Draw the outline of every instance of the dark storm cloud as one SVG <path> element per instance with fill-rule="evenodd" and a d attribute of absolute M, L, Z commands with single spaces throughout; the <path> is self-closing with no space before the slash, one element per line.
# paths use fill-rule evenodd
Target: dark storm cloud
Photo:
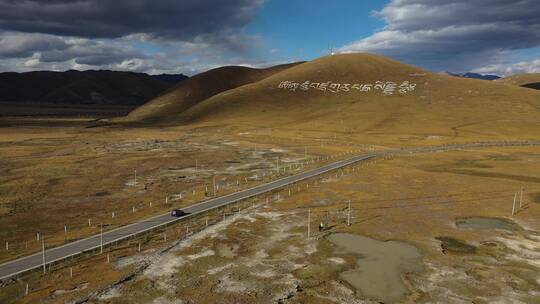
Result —
<path fill-rule="evenodd" d="M 98 66 L 107 64 L 120 63 L 125 60 L 132 58 L 144 58 L 145 56 L 128 45 L 117 43 L 113 41 L 107 42 L 81 38 L 68 38 L 45 34 L 35 34 L 11 32 L 0 34 L 0 58 L 18 58 L 37 57 L 42 62 L 47 62 L 54 63 L 72 60 L 76 63 L 81 64 Z"/>
<path fill-rule="evenodd" d="M 201 70 L 203 61 L 217 64 L 237 55 L 250 57 L 250 53 L 259 43 L 259 37 L 243 33 L 243 27 L 253 19 L 263 0 L 0 0 L 0 71 L 10 70 L 23 71 L 38 69 L 77 69 L 98 68 L 140 71 L 154 73 L 177 72 L 181 69 Z"/>
<path fill-rule="evenodd" d="M 253 19 L 255 13 L 261 4 L 261 0 L 51 0 L 0 0 L 0 28 L 4 30 L 34 33 L 40 33 L 91 38 L 115 38 L 138 33 L 147 34 L 152 37 L 179 40 L 189 40 L 200 35 L 211 35 L 226 30 L 242 26 Z"/>
<path fill-rule="evenodd" d="M 523 0 L 519 1 L 503 0 L 464 0 L 454 1 L 432 0 L 393 0 L 380 11 L 373 14 L 386 22 L 385 28 L 371 36 L 349 44 L 341 48 L 341 52 L 363 51 L 380 53 L 435 70 L 466 70 L 500 62 L 510 51 L 540 46 L 540 7 L 537 0 Z"/>
<path fill-rule="evenodd" d="M 31 56 L 37 51 L 46 49 L 47 50 L 51 50 L 61 51 L 66 49 L 69 47 L 64 40 L 56 36 L 39 34 L 30 34 L 20 35 L 16 33 L 9 33 L 7 34 L 0 34 L 0 57 L 24 58 L 25 57 Z"/>
<path fill-rule="evenodd" d="M 437 0 L 400 0 L 392 2 L 380 11 L 374 13 L 387 21 L 389 29 L 412 30 L 419 30 L 427 28 L 433 29 L 446 27 L 451 25 L 456 26 L 491 23 L 522 25 L 526 26 L 532 24 L 537 26 L 540 22 L 540 9 L 536 0 L 520 0 L 516 1 L 508 0 L 477 0 L 459 1 Z"/>
<path fill-rule="evenodd" d="M 73 59 L 75 63 L 80 64 L 97 66 L 118 63 L 131 58 L 143 58 L 145 56 L 128 46 L 111 43 L 107 43 L 85 39 L 69 39 L 65 42 L 70 46 L 62 50 L 56 49 L 40 51 L 40 62 L 63 62 Z"/>

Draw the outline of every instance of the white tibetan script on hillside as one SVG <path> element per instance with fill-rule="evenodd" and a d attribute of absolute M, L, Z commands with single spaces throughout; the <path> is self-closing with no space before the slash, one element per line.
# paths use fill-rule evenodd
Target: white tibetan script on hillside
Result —
<path fill-rule="evenodd" d="M 379 91 L 386 95 L 392 95 L 397 91 L 398 93 L 403 94 L 414 91 L 416 84 L 405 81 L 398 85 L 397 83 L 389 81 L 384 82 L 382 81 L 377 81 L 373 84 L 363 84 L 335 83 L 330 81 L 324 82 L 315 82 L 305 81 L 301 83 L 292 81 L 281 81 L 278 86 L 279 89 L 286 89 L 294 92 L 295 90 L 307 91 L 311 89 L 319 90 L 325 92 L 337 93 L 344 92 L 349 92 L 355 90 L 362 92 Z"/>

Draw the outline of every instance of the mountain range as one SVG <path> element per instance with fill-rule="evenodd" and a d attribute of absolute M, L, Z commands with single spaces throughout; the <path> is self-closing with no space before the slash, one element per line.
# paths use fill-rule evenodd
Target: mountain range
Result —
<path fill-rule="evenodd" d="M 466 78 L 479 79 L 484 80 L 488 80 L 492 81 L 493 80 L 500 79 L 501 77 L 496 75 L 492 75 L 486 74 L 487 75 L 482 74 L 469 72 L 465 73 L 460 73 L 444 72 L 444 74 L 451 76 Z"/>
<path fill-rule="evenodd" d="M 72 104 L 127 105 L 141 105 L 179 82 L 189 77 L 181 74 L 175 75 L 166 74 L 158 75 L 150 75 L 142 73 L 112 71 L 104 70 L 94 70 L 82 71 L 70 70 L 63 72 L 41 71 L 20 73 L 10 72 L 0 73 L 0 102 L 6 102 L 15 103 L 28 102 L 36 104 Z"/>

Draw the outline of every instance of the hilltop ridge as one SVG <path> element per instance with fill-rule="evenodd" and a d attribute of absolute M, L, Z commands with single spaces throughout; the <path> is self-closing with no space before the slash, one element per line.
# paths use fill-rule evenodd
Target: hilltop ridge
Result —
<path fill-rule="evenodd" d="M 519 86 L 532 89 L 540 90 L 540 73 L 520 73 L 522 74 L 517 74 L 505 77 L 497 80 L 497 82 Z"/>
<path fill-rule="evenodd" d="M 208 98 L 221 92 L 236 88 L 243 85 L 261 80 L 271 75 L 291 67 L 300 63 L 290 63 L 276 66 L 264 69 L 260 69 L 238 66 L 227 66 L 214 69 L 196 75 L 187 80 L 183 81 L 147 103 L 131 112 L 127 117 L 120 120 L 125 121 L 134 122 L 149 121 L 161 121 L 165 117 L 169 117 L 173 119 L 187 109 Z"/>
<path fill-rule="evenodd" d="M 540 92 L 483 80 L 460 78 L 437 74 L 378 55 L 366 54 L 345 54 L 323 57 L 288 68 L 261 80 L 219 93 L 195 104 L 178 114 L 162 116 L 155 123 L 168 125 L 189 124 L 243 124 L 252 126 L 307 129 L 317 129 L 332 132 L 343 131 L 368 134 L 393 134 L 398 138 L 403 134 L 417 134 L 421 136 L 486 136 L 508 136 L 519 131 L 512 127 L 512 121 L 520 121 L 520 138 L 538 138 L 537 128 L 540 123 Z"/>

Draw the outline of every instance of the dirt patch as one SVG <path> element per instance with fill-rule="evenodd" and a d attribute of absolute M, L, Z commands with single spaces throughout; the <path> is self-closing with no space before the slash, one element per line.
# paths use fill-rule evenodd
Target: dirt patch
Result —
<path fill-rule="evenodd" d="M 54 296 L 70 293 L 83 290 L 87 288 L 89 284 L 87 283 L 83 283 L 71 289 L 60 289 L 56 290 L 51 294 Z"/>
<path fill-rule="evenodd" d="M 529 194 L 530 197 L 532 202 L 535 203 L 539 203 L 540 205 L 540 192 L 534 192 Z"/>
<path fill-rule="evenodd" d="M 443 253 L 466 254 L 471 254 L 476 252 L 476 247 L 473 246 L 466 243 L 455 238 L 449 237 L 441 236 L 435 238 L 441 242 L 441 248 Z"/>
<path fill-rule="evenodd" d="M 233 258 L 238 255 L 237 254 L 240 247 L 240 245 L 238 244 L 233 244 L 219 243 L 217 246 L 217 253 L 220 257 Z"/>

